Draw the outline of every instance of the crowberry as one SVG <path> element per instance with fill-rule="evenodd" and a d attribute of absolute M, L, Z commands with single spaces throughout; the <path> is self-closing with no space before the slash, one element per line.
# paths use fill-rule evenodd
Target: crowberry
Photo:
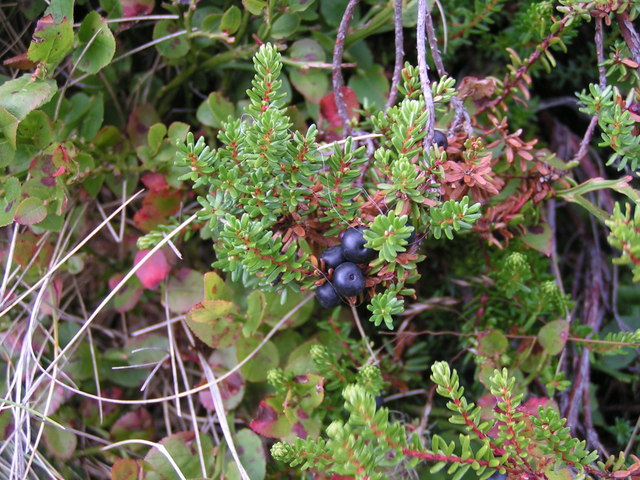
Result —
<path fill-rule="evenodd" d="M 364 290 L 365 284 L 365 279 L 359 267 L 353 263 L 349 262 L 345 262 L 338 266 L 333 273 L 333 284 L 337 292 L 341 295 L 346 297 L 350 297 L 358 295 Z"/>
<path fill-rule="evenodd" d="M 330 282 L 327 282 L 322 285 L 316 288 L 316 297 L 321 306 L 325 308 L 331 308 L 336 306 L 340 304 L 341 299 L 338 293 L 334 287 Z"/>
<path fill-rule="evenodd" d="M 342 245 L 336 245 L 338 246 L 331 247 L 327 249 L 320 254 L 320 259 L 324 260 L 327 269 L 333 268 L 334 269 L 339 265 L 345 261 L 343 249 Z"/>
<path fill-rule="evenodd" d="M 447 138 L 445 134 L 438 130 L 435 130 L 433 139 L 433 143 L 435 143 L 438 147 L 442 147 L 444 151 L 448 148 L 448 143 Z"/>
<path fill-rule="evenodd" d="M 342 245 L 344 253 L 344 257 L 349 261 L 354 263 L 363 264 L 367 263 L 376 257 L 376 252 L 372 249 L 364 247 L 366 241 L 364 238 L 363 233 L 366 229 L 362 225 L 345 231 L 342 238 Z"/>

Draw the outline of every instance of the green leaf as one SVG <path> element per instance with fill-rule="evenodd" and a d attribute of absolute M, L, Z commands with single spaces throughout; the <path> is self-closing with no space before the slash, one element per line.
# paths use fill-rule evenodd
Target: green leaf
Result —
<path fill-rule="evenodd" d="M 230 34 L 234 34 L 239 28 L 241 24 L 242 18 L 242 12 L 237 6 L 233 5 L 223 14 L 220 25 L 220 29 Z"/>
<path fill-rule="evenodd" d="M 212 300 L 223 299 L 227 300 L 231 298 L 231 294 L 223 279 L 215 272 L 209 272 L 204 275 L 204 300 Z"/>
<path fill-rule="evenodd" d="M 169 278 L 167 286 L 167 302 L 169 310 L 175 313 L 182 314 L 190 310 L 194 305 L 203 300 L 202 286 L 203 282 L 203 275 L 198 271 L 185 268 L 179 270 Z"/>
<path fill-rule="evenodd" d="M 305 38 L 294 42 L 288 50 L 288 54 L 291 59 L 300 62 L 325 62 L 326 58 L 326 53 L 320 44 L 314 40 Z"/>
<path fill-rule="evenodd" d="M 545 350 L 550 355 L 556 355 L 562 351 L 566 343 L 569 332 L 569 323 L 565 320 L 555 320 L 545 325 L 540 331 L 538 335 L 538 340 Z"/>
<path fill-rule="evenodd" d="M 30 75 L 26 74 L 18 78 L 0 85 L 0 129 L 4 134 L 13 148 L 16 149 L 16 139 L 18 124 L 32 111 L 46 103 L 53 97 L 57 90 L 57 86 L 54 80 L 32 80 Z"/>
<path fill-rule="evenodd" d="M 553 237 L 551 229 L 547 223 L 543 223 L 539 225 L 528 227 L 526 234 L 520 237 L 523 242 L 530 247 L 542 253 L 548 257 L 551 256 L 553 248 Z"/>
<path fill-rule="evenodd" d="M 303 96 L 306 99 L 312 103 L 318 104 L 322 98 L 329 91 L 329 82 L 328 73 L 318 69 L 309 69 L 303 70 L 295 69 L 291 69 L 289 75 L 291 83 Z"/>
<path fill-rule="evenodd" d="M 262 439 L 255 433 L 248 429 L 241 429 L 235 436 L 235 442 L 241 462 L 251 480 L 263 480 L 266 474 L 266 455 Z M 229 462 L 226 469 L 225 474 L 229 480 L 240 480 L 240 474 L 234 462 Z"/>
<path fill-rule="evenodd" d="M 260 15 L 262 11 L 266 5 L 266 0 L 242 0 L 242 5 L 243 3 L 244 8 L 254 15 Z"/>
<path fill-rule="evenodd" d="M 97 12 L 92 11 L 83 20 L 78 31 L 78 39 L 79 43 L 73 55 L 73 60 L 81 71 L 94 74 L 109 64 L 114 55 L 116 46 L 115 39 L 105 20 L 97 13 Z"/>
<path fill-rule="evenodd" d="M 311 6 L 315 3 L 315 0 L 289 0 L 288 4 L 290 11 L 295 12 L 302 12 L 307 10 Z"/>
<path fill-rule="evenodd" d="M 197 110 L 196 114 L 198 121 L 205 125 L 215 128 L 221 128 L 223 123 L 226 122 L 229 116 L 235 116 L 235 108 L 233 104 L 223 96 L 223 92 L 212 92 L 205 101 L 201 103 Z"/>
<path fill-rule="evenodd" d="M 206 300 L 193 307 L 186 317 L 186 322 L 193 332 L 199 339 L 212 348 L 226 348 L 236 343 L 241 334 L 241 326 L 239 322 L 236 322 L 233 313 L 235 309 L 234 305 L 231 301 L 223 300 Z"/>
<path fill-rule="evenodd" d="M 490 357 L 505 352 L 508 346 L 508 340 L 499 330 L 493 330 L 480 338 L 478 346 L 478 353 L 481 355 Z"/>
<path fill-rule="evenodd" d="M 72 48 L 74 39 L 72 22 L 67 16 L 59 21 L 55 21 L 52 15 L 50 14 L 41 18 L 38 22 L 34 32 L 32 41 L 28 49 L 28 58 L 35 62 L 43 63 L 48 71 L 52 71 L 66 56 Z"/>
<path fill-rule="evenodd" d="M 277 347 L 272 342 L 267 341 L 260 349 L 241 369 L 241 373 L 248 381 L 256 383 L 265 381 L 267 378 L 267 372 L 272 369 L 278 367 L 279 363 L 279 353 Z M 260 337 L 249 337 L 251 338 L 241 339 L 236 343 L 237 361 L 240 362 L 245 358 L 259 345 L 261 341 Z"/>
<path fill-rule="evenodd" d="M 347 85 L 356 92 L 358 98 L 362 103 L 366 99 L 378 108 L 383 110 L 385 106 L 389 90 L 389 84 L 386 76 L 385 76 L 383 67 L 379 65 L 375 65 L 370 68 L 360 72 L 351 78 Z"/>
<path fill-rule="evenodd" d="M 323 17 L 328 24 L 333 27 L 337 27 L 340 23 L 344 12 L 348 3 L 348 0 L 322 0 L 319 4 L 321 13 Z"/>
<path fill-rule="evenodd" d="M 12 222 L 15 213 L 18 207 L 18 200 L 20 197 L 21 186 L 19 181 L 14 177 L 8 176 L 3 179 L 3 183 L 0 184 L 0 227 L 4 227 Z"/>
<path fill-rule="evenodd" d="M 18 3 L 18 6 L 23 14 L 30 20 L 34 20 L 42 14 L 47 6 L 44 0 L 34 0 L 30 1 L 23 1 Z"/>
<path fill-rule="evenodd" d="M 77 438 L 75 434 L 68 430 L 63 430 L 49 424 L 45 424 L 43 434 L 44 441 L 47 448 L 46 449 L 48 453 L 57 458 L 64 460 L 69 460 L 73 455 L 77 446 Z"/>
<path fill-rule="evenodd" d="M 18 206 L 15 215 L 16 222 L 21 225 L 34 225 L 39 223 L 45 219 L 47 211 L 42 199 L 35 197 L 29 197 L 22 200 Z"/>
<path fill-rule="evenodd" d="M 300 25 L 300 21 L 299 17 L 288 13 L 285 13 L 276 19 L 273 23 L 271 30 L 271 36 L 276 39 L 284 39 L 294 34 Z"/>
<path fill-rule="evenodd" d="M 52 140 L 53 132 L 52 123 L 46 113 L 41 110 L 34 110 L 28 114 L 26 118 L 19 124 L 17 132 L 17 141 L 19 145 L 27 145 L 35 147 L 38 151 L 48 147 Z"/>
<path fill-rule="evenodd" d="M 190 47 L 186 37 L 186 32 L 183 34 L 167 39 L 155 45 L 155 46 L 159 53 L 165 57 L 174 59 L 184 57 L 188 52 Z M 158 40 L 164 37 L 178 33 L 180 29 L 179 25 L 175 22 L 171 20 L 162 20 L 157 22 L 153 30 L 153 39 Z"/>
<path fill-rule="evenodd" d="M 166 451 L 186 478 L 190 479 L 201 478 L 202 472 L 198 455 L 193 453 L 197 451 L 195 435 L 193 431 L 177 432 L 163 439 L 159 443 L 165 447 Z M 173 466 L 164 454 L 156 448 L 152 448 L 144 459 L 151 467 L 151 471 L 147 471 L 144 476 L 144 480 L 176 480 L 180 479 Z M 206 435 L 199 435 L 205 460 L 206 471 L 212 472 L 214 461 L 216 457 L 211 439 Z"/>
<path fill-rule="evenodd" d="M 16 155 L 14 148 L 10 144 L 8 139 L 2 139 L 0 136 L 0 169 L 11 165 Z M 0 199 L 2 196 L 0 194 Z"/>
<path fill-rule="evenodd" d="M 264 293 L 259 290 L 252 291 L 247 298 L 247 318 L 243 328 L 243 335 L 246 337 L 253 335 L 261 324 L 265 314 L 266 300 Z"/>
<path fill-rule="evenodd" d="M 49 5 L 45 12 L 45 15 L 51 14 L 56 22 L 60 22 L 65 18 L 69 19 L 70 22 L 73 22 L 73 12 L 74 0 L 52 0 L 49 2 L 47 2 Z"/>

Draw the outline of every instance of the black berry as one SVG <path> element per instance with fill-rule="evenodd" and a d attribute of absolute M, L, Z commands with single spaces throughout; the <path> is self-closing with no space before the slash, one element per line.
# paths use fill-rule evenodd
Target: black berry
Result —
<path fill-rule="evenodd" d="M 364 247 L 366 241 L 364 238 L 363 233 L 366 229 L 362 225 L 345 231 L 342 238 L 342 245 L 345 259 L 351 262 L 359 264 L 368 263 L 376 257 L 376 252 L 372 249 Z"/>
<path fill-rule="evenodd" d="M 376 409 L 376 411 L 380 409 L 384 404 L 384 399 L 381 395 L 375 397 Z"/>
<path fill-rule="evenodd" d="M 333 308 L 341 303 L 341 299 L 338 293 L 334 287 L 330 282 L 327 282 L 322 285 L 316 288 L 316 297 L 321 306 L 325 308 Z"/>
<path fill-rule="evenodd" d="M 359 294 L 365 289 L 365 279 L 359 267 L 353 263 L 349 262 L 345 262 L 340 265 L 334 270 L 333 277 L 333 284 L 337 292 L 341 295 L 347 297 L 357 296 Z"/>
<path fill-rule="evenodd" d="M 507 475 L 502 473 L 496 472 L 487 479 L 488 480 L 507 480 Z"/>
<path fill-rule="evenodd" d="M 435 143 L 438 147 L 442 147 L 445 151 L 447 149 L 448 145 L 448 143 L 446 135 L 440 131 L 436 130 L 435 130 L 433 139 L 433 143 Z"/>
<path fill-rule="evenodd" d="M 320 259 L 324 260 L 327 269 L 333 268 L 334 269 L 339 265 L 345 262 L 346 260 L 344 256 L 343 247 L 339 245 L 327 249 L 320 254 Z"/>

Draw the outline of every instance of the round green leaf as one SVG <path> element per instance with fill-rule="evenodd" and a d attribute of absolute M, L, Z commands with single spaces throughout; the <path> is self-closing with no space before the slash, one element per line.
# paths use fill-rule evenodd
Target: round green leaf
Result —
<path fill-rule="evenodd" d="M 499 330 L 494 330 L 479 339 L 478 352 L 479 354 L 485 356 L 492 356 L 503 353 L 505 352 L 508 346 L 508 340 Z"/>
<path fill-rule="evenodd" d="M 298 17 L 291 14 L 285 13 L 279 17 L 275 20 L 272 26 L 271 32 L 271 36 L 276 39 L 283 39 L 289 37 L 295 33 L 298 28 L 300 23 L 300 19 Z"/>
<path fill-rule="evenodd" d="M 312 39 L 302 39 L 293 43 L 289 49 L 288 53 L 291 59 L 301 62 L 324 62 L 326 59 L 326 53 L 320 44 L 316 41 Z"/>
<path fill-rule="evenodd" d="M 545 350 L 550 355 L 555 355 L 561 352 L 565 345 L 568 337 L 569 329 L 569 323 L 565 320 L 555 320 L 545 325 L 540 331 L 538 335 L 538 340 Z"/>
<path fill-rule="evenodd" d="M 220 26 L 221 30 L 231 34 L 235 33 L 239 28 L 241 24 L 242 16 L 241 10 L 237 6 L 233 5 L 225 12 L 222 18 Z"/>
<path fill-rule="evenodd" d="M 255 433 L 248 429 L 242 429 L 235 435 L 235 443 L 239 454 L 240 460 L 251 480 L 262 480 L 266 474 L 266 456 L 263 443 L 260 437 Z M 239 480 L 241 477 L 235 462 L 230 461 L 227 465 L 226 475 L 229 480 Z"/>
<path fill-rule="evenodd" d="M 20 182 L 15 177 L 7 176 L 0 184 L 0 227 L 6 226 L 13 221 L 13 218 L 18 206 L 18 201 L 21 189 Z"/>
<path fill-rule="evenodd" d="M 18 224 L 25 225 L 34 225 L 44 220 L 46 216 L 47 211 L 42 200 L 36 197 L 28 197 L 21 201 L 16 210 L 15 219 Z"/>
<path fill-rule="evenodd" d="M 45 424 L 43 436 L 47 452 L 53 456 L 63 460 L 69 460 L 75 451 L 77 446 L 77 438 L 75 434 L 68 430 L 63 430 L 55 426 L 49 424 Z"/>
<path fill-rule="evenodd" d="M 277 348 L 272 342 L 268 341 L 261 348 L 241 369 L 241 371 L 246 380 L 252 382 L 261 382 L 266 380 L 267 376 L 267 372 L 271 369 L 278 367 L 279 363 L 279 353 Z M 237 359 L 239 363 L 250 354 L 260 343 L 260 338 L 254 337 L 239 340 L 236 344 Z"/>
<path fill-rule="evenodd" d="M 175 36 L 167 39 L 157 44 L 156 47 L 160 54 L 168 58 L 180 58 L 187 54 L 189 50 L 189 44 L 186 40 L 186 31 L 184 34 Z M 156 23 L 153 32 L 153 36 L 154 40 L 158 40 L 176 34 L 180 31 L 178 24 L 170 20 L 163 20 Z"/>
<path fill-rule="evenodd" d="M 73 54 L 73 60 L 81 71 L 94 74 L 109 64 L 114 55 L 116 46 L 115 39 L 105 20 L 97 13 L 97 12 L 92 11 L 84 18 L 78 31 L 78 36 L 79 44 Z"/>
<path fill-rule="evenodd" d="M 223 96 L 222 92 L 213 92 L 208 97 L 198 108 L 196 114 L 198 121 L 205 125 L 215 128 L 222 128 L 222 123 L 227 120 L 229 116 L 235 116 L 235 108 L 233 104 Z"/>
<path fill-rule="evenodd" d="M 384 108 L 387 98 L 389 90 L 389 85 L 387 77 L 385 76 L 383 68 L 379 65 L 376 65 L 371 68 L 364 70 L 351 78 L 347 85 L 356 92 L 358 98 L 362 101 L 366 99 L 380 109 Z"/>
<path fill-rule="evenodd" d="M 293 86 L 303 95 L 305 99 L 312 103 L 317 104 L 327 92 L 329 88 L 329 83 L 328 74 L 318 69 L 309 69 L 305 70 L 290 70 L 290 80 Z"/>

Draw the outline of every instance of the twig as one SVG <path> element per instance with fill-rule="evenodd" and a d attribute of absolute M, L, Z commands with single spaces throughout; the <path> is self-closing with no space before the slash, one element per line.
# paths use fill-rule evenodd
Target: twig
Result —
<path fill-rule="evenodd" d="M 428 39 L 431 52 L 437 72 L 440 77 L 446 75 L 446 71 L 444 67 L 440 53 L 437 44 L 437 38 L 435 32 L 431 15 L 429 10 L 427 9 L 425 18 L 426 24 L 426 31 Z"/>
<path fill-rule="evenodd" d="M 586 386 L 583 390 L 582 394 L 583 410 L 585 434 L 586 438 L 592 449 L 597 449 L 603 457 L 608 458 L 610 454 L 600 441 L 598 434 L 594 427 L 592 416 L 592 413 L 590 401 L 590 391 L 588 387 L 590 383 L 590 370 L 587 373 L 585 382 Z"/>
<path fill-rule="evenodd" d="M 623 37 L 628 46 L 634 61 L 640 65 L 640 36 L 635 29 L 626 12 L 623 12 L 616 17 Z"/>
<path fill-rule="evenodd" d="M 391 88 L 388 100 L 387 99 L 386 109 L 390 108 L 395 104 L 397 97 L 397 89 L 400 82 L 404 59 L 403 36 L 402 5 L 402 0 L 395 0 L 394 5 L 395 44 L 395 62 Z"/>
<path fill-rule="evenodd" d="M 560 25 L 554 33 L 549 34 L 520 66 L 511 79 L 507 78 L 504 82 L 504 88 L 502 93 L 495 99 L 483 105 L 476 111 L 476 116 L 489 109 L 491 109 L 504 102 L 510 96 L 511 92 L 523 79 L 532 65 L 551 45 L 551 40 L 558 37 L 572 17 L 572 14 L 567 14 L 559 21 Z"/>
<path fill-rule="evenodd" d="M 435 110 L 429 77 L 428 76 L 428 67 L 426 59 L 426 50 L 425 46 L 426 42 L 426 27 L 425 23 L 428 12 L 426 0 L 418 0 L 418 7 L 417 34 L 417 43 L 418 65 L 422 91 L 428 113 L 426 124 L 426 135 L 423 143 L 425 150 L 432 145 L 434 136 Z"/>
<path fill-rule="evenodd" d="M 578 151 L 572 160 L 580 162 L 586 156 L 592 136 L 598 123 L 598 116 L 593 116 L 586 131 L 582 140 Z"/>
<path fill-rule="evenodd" d="M 437 39 L 430 12 L 428 8 L 425 19 L 426 23 L 426 30 L 432 56 L 439 76 L 442 77 L 448 74 L 444 66 L 437 44 Z M 449 132 L 454 133 L 462 123 L 467 136 L 472 136 L 471 120 L 469 115 L 464 106 L 462 101 L 456 95 L 450 99 L 456 113 Z"/>
<path fill-rule="evenodd" d="M 432 409 L 433 403 L 433 399 L 436 388 L 434 384 L 429 390 L 426 403 L 425 403 L 421 420 L 416 430 L 419 434 L 425 431 L 427 427 L 429 417 Z"/>
<path fill-rule="evenodd" d="M 600 17 L 596 17 L 595 22 L 595 39 L 597 59 L 598 63 L 599 81 L 599 86 L 602 91 L 606 86 L 606 70 L 603 64 L 604 60 L 604 40 L 602 18 Z"/>
<path fill-rule="evenodd" d="M 342 88 L 344 84 L 341 67 L 347 31 L 353 18 L 354 12 L 360 0 L 349 0 L 338 29 L 336 36 L 336 40 L 333 53 L 332 72 L 332 80 L 334 97 L 338 113 L 343 125 L 345 137 L 349 136 L 351 132 L 349 125 L 349 119 L 347 115 L 347 111 L 342 92 Z"/>
<path fill-rule="evenodd" d="M 623 455 L 626 457 L 628 457 L 632 447 L 640 429 L 640 417 L 638 417 L 636 424 L 627 444 Z"/>

